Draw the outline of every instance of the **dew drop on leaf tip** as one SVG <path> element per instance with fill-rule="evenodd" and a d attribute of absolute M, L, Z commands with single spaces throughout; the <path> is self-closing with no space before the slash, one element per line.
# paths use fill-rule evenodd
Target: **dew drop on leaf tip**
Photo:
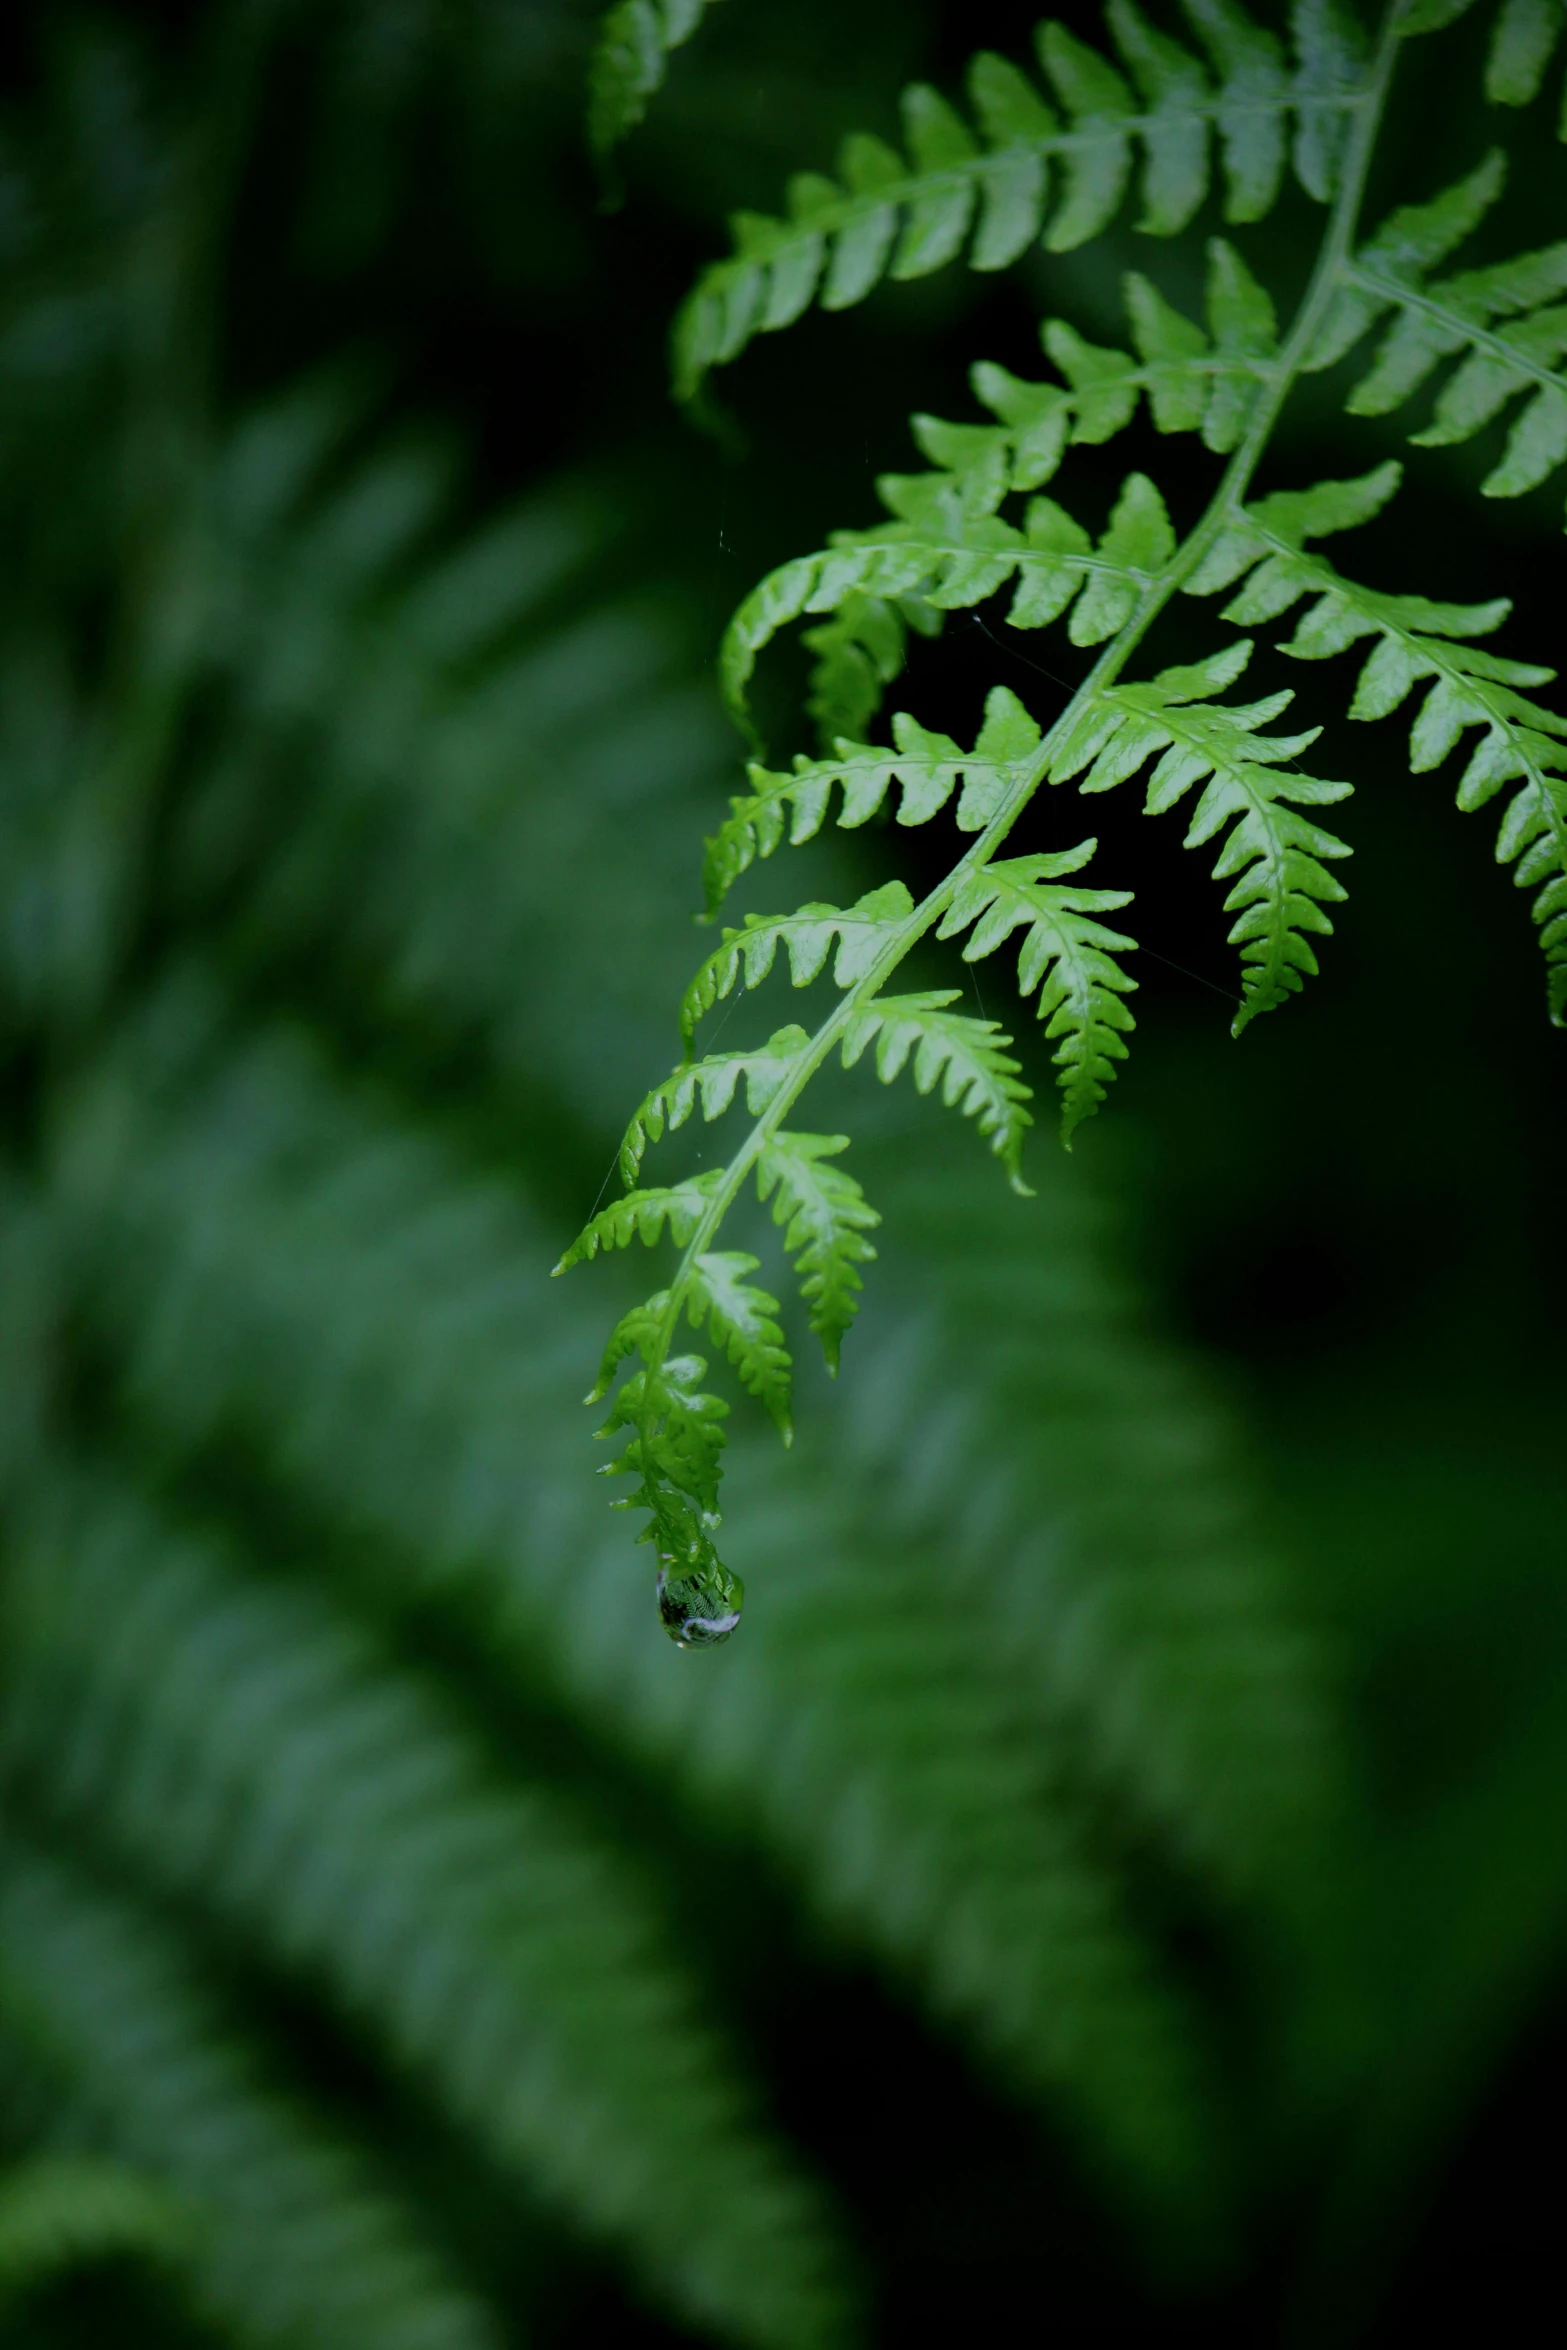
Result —
<path fill-rule="evenodd" d="M 704 1562 L 685 1562 L 664 1554 L 660 1561 L 657 1590 L 660 1619 L 671 1639 L 682 1648 L 714 1646 L 729 1638 L 738 1625 L 743 1601 L 743 1582 L 712 1555 Z"/>

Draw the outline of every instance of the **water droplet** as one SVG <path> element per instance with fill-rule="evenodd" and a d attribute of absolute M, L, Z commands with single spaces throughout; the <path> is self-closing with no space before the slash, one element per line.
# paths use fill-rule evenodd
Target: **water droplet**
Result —
<path fill-rule="evenodd" d="M 728 1638 L 738 1625 L 743 1602 L 743 1582 L 720 1561 L 711 1537 L 719 1522 L 715 1513 L 693 1507 L 689 1497 L 662 1486 L 644 1490 L 644 1501 L 653 1509 L 653 1521 L 642 1538 L 654 1542 L 659 1563 L 657 1600 L 661 1621 L 672 1640 L 682 1647 L 713 1646 Z"/>
<path fill-rule="evenodd" d="M 661 1554 L 658 1582 L 658 1610 L 665 1629 L 678 1646 L 686 1647 L 715 1645 L 727 1639 L 738 1626 L 743 1600 L 743 1581 L 723 1566 L 709 1545 L 704 1545 L 706 1557 L 689 1555 L 679 1558 Z"/>

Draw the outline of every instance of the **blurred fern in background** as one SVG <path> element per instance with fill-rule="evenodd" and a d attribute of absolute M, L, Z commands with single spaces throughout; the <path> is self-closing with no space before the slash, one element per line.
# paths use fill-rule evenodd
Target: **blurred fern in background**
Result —
<path fill-rule="evenodd" d="M 805 2350 L 1117 2295 L 1131 2333 L 1184 2304 L 1218 2324 L 1295 2205 L 1313 2292 L 1339 2310 L 1367 2227 L 1415 2182 L 1427 2119 L 1475 2090 L 1438 2052 L 1500 2034 L 1497 1966 L 1435 1931 L 1419 1998 L 1381 1927 L 1462 1880 L 1521 1986 L 1558 1946 L 1560 1896 L 1513 1902 L 1562 1779 L 1548 1733 L 1420 1830 L 1392 1849 L 1350 1720 L 1357 1638 L 1284 1559 L 1232 1408 L 1138 1305 L 1106 1162 L 1037 1154 L 1025 1204 L 921 1103 L 880 1102 L 862 1150 L 888 1223 L 851 1392 L 805 1385 L 792 1461 L 740 1413 L 732 1551 L 767 1570 L 744 1644 L 698 1663 L 659 1638 L 579 1425 L 603 1304 L 546 1277 L 612 1163 L 620 1112 L 669 1056 L 659 1007 L 690 960 L 694 842 L 735 778 L 707 667 L 722 597 L 681 538 L 718 462 L 660 408 L 659 306 L 680 290 L 626 226 L 599 230 L 580 124 L 594 12 L 546 1 L 232 6 L 36 18 L 10 35 L 11 106 L 0 172 L 0 985 L 8 1090 L 0 1205 L 0 2338 L 428 2350 L 520 2342 L 700 2340 Z M 646 129 L 655 218 L 691 275 L 716 210 L 786 122 L 735 161 L 767 31 L 733 8 L 670 66 L 667 127 Z M 972 26 L 868 7 L 865 45 L 821 103 L 849 111 Z M 874 834 L 810 849 L 828 894 L 882 879 Z M 890 315 L 886 361 L 941 318 Z M 721 117 L 704 186 L 689 132 Z M 1522 1870 L 1498 1858 L 1495 1817 L 1514 1820 Z"/>

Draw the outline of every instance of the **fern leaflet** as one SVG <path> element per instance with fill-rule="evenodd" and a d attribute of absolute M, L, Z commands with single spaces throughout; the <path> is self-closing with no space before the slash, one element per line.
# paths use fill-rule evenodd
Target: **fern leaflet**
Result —
<path fill-rule="evenodd" d="M 877 1075 L 886 1083 L 895 1078 L 912 1056 L 912 1073 L 918 1091 L 929 1094 L 939 1082 L 945 1104 L 973 1117 L 1007 1170 L 1013 1189 L 1026 1194 L 1020 1164 L 1025 1133 L 1032 1122 L 1024 1105 L 1032 1096 L 1005 1048 L 1013 1041 L 992 1021 L 954 1013 L 947 1008 L 960 998 L 956 989 L 918 995 L 879 998 L 857 1010 L 844 1031 L 843 1063 L 850 1067 L 874 1040 Z"/>
<path fill-rule="evenodd" d="M 1186 0 L 1185 8 L 1207 62 L 1151 24 L 1132 0 L 1109 0 L 1106 16 L 1118 64 L 1053 22 L 1038 29 L 1038 58 L 1056 104 L 1006 59 L 982 51 L 968 69 L 968 95 L 979 132 L 929 86 L 913 85 L 902 98 L 907 157 L 878 139 L 857 133 L 842 148 L 838 180 L 807 172 L 789 183 L 787 216 L 737 215 L 734 256 L 705 270 L 672 330 L 677 396 L 694 399 L 710 369 L 733 360 L 755 334 L 793 324 L 817 297 L 828 311 L 858 303 L 880 280 L 922 277 L 952 260 L 970 240 L 969 265 L 982 271 L 1004 268 L 1041 236 L 1051 252 L 1071 251 L 1099 234 L 1120 211 L 1137 148 L 1142 150 L 1140 229 L 1160 237 L 1177 234 L 1201 207 L 1211 182 L 1211 137 L 1218 132 L 1228 221 L 1256 222 L 1272 208 L 1282 182 L 1292 115 L 1295 171 L 1310 194 L 1324 201 L 1333 191 L 1345 127 L 1365 85 L 1365 67 L 1352 31 L 1333 6 L 1307 0 L 1295 10 L 1296 72 L 1291 77 L 1280 43 L 1235 0 Z"/>
<path fill-rule="evenodd" d="M 775 1032 L 759 1050 L 726 1055 L 714 1054 L 697 1063 L 684 1063 L 649 1094 L 635 1114 L 620 1148 L 619 1165 L 623 1182 L 633 1184 L 649 1143 L 658 1141 L 667 1127 L 675 1130 L 685 1122 L 700 1098 L 703 1118 L 710 1121 L 728 1109 L 743 1078 L 748 1109 L 754 1117 L 764 1112 L 809 1040 L 804 1029 L 791 1024 Z M 689 1226 L 683 1231 L 671 1212 L 671 1231 L 678 1241 L 688 1236 Z M 657 1229 L 643 1236 L 657 1239 Z"/>
<path fill-rule="evenodd" d="M 790 1438 L 790 1360 L 774 1317 L 779 1302 L 744 1278 L 758 1267 L 758 1259 L 740 1252 L 705 1252 L 694 1257 L 685 1301 L 690 1322 L 696 1329 L 706 1324 L 715 1342 L 721 1345 L 748 1391 L 763 1403 L 786 1440 Z"/>
<path fill-rule="evenodd" d="M 1224 910 L 1238 914 L 1229 939 L 1242 950 L 1244 999 L 1232 1027 L 1237 1036 L 1257 1013 L 1277 1007 L 1318 967 L 1305 933 L 1331 934 L 1332 925 L 1321 906 L 1344 898 L 1344 888 L 1321 862 L 1349 855 L 1347 845 L 1296 811 L 1347 799 L 1353 787 L 1294 772 L 1289 764 L 1319 736 L 1320 727 L 1283 737 L 1261 733 L 1294 699 L 1288 690 L 1241 707 L 1211 700 L 1237 679 L 1249 659 L 1252 644 L 1245 639 L 1206 661 L 1165 671 L 1147 684 L 1112 686 L 1083 699 L 1082 711 L 1051 764 L 1053 781 L 1080 775 L 1084 794 L 1110 790 L 1160 754 L 1147 788 L 1146 813 L 1165 814 L 1196 784 L 1206 782 L 1186 835 L 1187 847 L 1201 846 L 1231 825 L 1215 867 L 1215 877 L 1234 880 Z"/>
<path fill-rule="evenodd" d="M 848 1137 L 774 1133 L 758 1159 L 757 1191 L 764 1204 L 771 1199 L 774 1221 L 782 1229 L 784 1250 L 793 1257 L 812 1332 L 821 1339 L 829 1370 L 837 1371 L 841 1340 L 853 1321 L 862 1284 L 858 1266 L 873 1259 L 876 1253 L 866 1236 L 880 1221 L 855 1178 L 832 1162 L 848 1145 Z"/>
<path fill-rule="evenodd" d="M 947 939 L 974 925 L 964 959 L 979 960 L 1003 944 L 1017 927 L 1026 927 L 1018 965 L 1019 988 L 1025 997 L 1040 989 L 1039 1015 L 1050 1038 L 1059 1040 L 1056 1056 L 1063 1096 L 1063 1140 L 1096 1108 L 1114 1074 L 1112 1063 L 1127 1056 L 1122 1037 L 1135 1023 L 1122 998 L 1136 986 L 1114 961 L 1114 952 L 1133 948 L 1135 942 L 1091 919 L 1130 903 L 1130 893 L 1060 885 L 1061 877 L 1080 870 L 1098 846 L 1092 839 L 1072 850 L 979 865 L 964 875 L 936 935 Z"/>
<path fill-rule="evenodd" d="M 1052 499 L 1034 497 L 1021 528 L 995 514 L 1008 486 L 1005 479 L 976 472 L 957 477 L 948 473 L 882 478 L 878 490 L 899 519 L 878 529 L 835 534 L 830 550 L 780 566 L 742 603 L 728 627 L 720 657 L 720 677 L 730 706 L 749 731 L 746 689 L 758 655 L 779 629 L 802 614 L 832 610 L 849 593 L 920 594 L 938 611 L 973 607 L 1016 582 L 1007 618 L 1013 627 L 1042 627 L 1070 612 L 1068 635 L 1077 647 L 1095 647 L 1119 635 L 1176 553 L 1176 539 L 1162 495 L 1145 473 L 1129 474 L 1098 546 L 1085 528 Z"/>
<path fill-rule="evenodd" d="M 713 1193 L 718 1177 L 712 1172 L 690 1177 L 676 1186 L 631 1192 L 594 1217 L 554 1267 L 556 1274 L 593 1257 L 601 1246 L 607 1249 L 629 1246 L 637 1237 L 650 1247 L 658 1241 L 667 1223 L 676 1244 L 683 1244 L 695 1229 Z"/>
<path fill-rule="evenodd" d="M 839 824 L 853 829 L 879 813 L 894 780 L 900 787 L 898 821 L 905 825 L 922 824 L 941 812 L 962 780 L 956 822 L 961 830 L 980 830 L 1038 750 L 1041 733 L 1024 706 L 1007 688 L 996 688 L 987 700 L 986 720 L 972 752 L 966 754 L 950 736 L 925 728 L 905 712 L 893 716 L 894 750 L 840 741 L 837 757 L 811 762 L 799 758 L 791 774 L 772 774 L 758 765 L 750 769 L 751 792 L 731 801 L 731 816 L 706 845 L 704 881 L 710 913 L 754 859 L 769 857 L 782 842 L 787 819 L 791 846 L 813 839 L 826 818 L 835 786 L 842 792 Z"/>
<path fill-rule="evenodd" d="M 803 988 L 822 972 L 837 941 L 831 978 L 839 988 L 849 988 L 869 970 L 892 936 L 896 936 L 914 907 L 906 885 L 895 881 L 867 894 L 850 909 L 811 902 L 788 916 L 747 915 L 742 929 L 725 931 L 721 946 L 703 963 L 684 994 L 680 1009 L 681 1036 L 688 1046 L 701 1017 L 740 983 L 746 991 L 757 986 L 770 974 L 780 945 L 785 949 L 794 986 Z"/>
<path fill-rule="evenodd" d="M 1518 690 L 1552 682 L 1553 669 L 1499 656 L 1467 640 L 1493 632 L 1511 609 L 1506 599 L 1465 607 L 1364 589 L 1303 548 L 1303 540 L 1369 518 L 1398 486 L 1399 468 L 1389 463 L 1357 482 L 1321 485 L 1309 493 L 1281 493 L 1232 515 L 1186 586 L 1193 595 L 1218 593 L 1244 577 L 1246 584 L 1225 608 L 1225 618 L 1246 625 L 1276 618 L 1309 595 L 1313 601 L 1282 650 L 1300 659 L 1326 659 L 1369 637 L 1376 640 L 1361 672 L 1348 715 L 1367 720 L 1388 716 L 1429 682 L 1410 732 L 1410 765 L 1417 774 L 1439 767 L 1471 728 L 1484 729 L 1458 784 L 1458 805 L 1472 812 L 1516 782 L 1497 840 L 1498 862 L 1515 863 L 1518 886 L 1539 888 L 1532 908 L 1546 959 L 1549 1013 L 1558 1026 L 1567 1016 L 1567 720 Z"/>
<path fill-rule="evenodd" d="M 1348 398 L 1352 414 L 1389 414 L 1416 395 L 1443 361 L 1467 353 L 1440 391 L 1432 424 L 1412 437 L 1422 447 L 1467 442 L 1521 395 L 1529 395 L 1511 423 L 1506 451 L 1481 484 L 1483 495 L 1518 496 L 1540 485 L 1567 457 L 1567 382 L 1560 365 L 1567 349 L 1567 243 L 1560 243 L 1433 282 L 1425 274 L 1467 238 L 1502 191 L 1506 159 L 1495 150 L 1476 170 L 1429 203 L 1397 211 L 1342 271 L 1341 286 L 1309 364 L 1320 369 L 1336 362 L 1378 321 L 1393 313 L 1372 365 Z"/>

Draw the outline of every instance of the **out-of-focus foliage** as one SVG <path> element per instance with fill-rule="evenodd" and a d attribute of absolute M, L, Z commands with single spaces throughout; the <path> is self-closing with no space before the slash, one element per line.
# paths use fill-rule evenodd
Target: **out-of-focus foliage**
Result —
<path fill-rule="evenodd" d="M 171 2195 L 122 2165 L 88 2159 L 38 2155 L 11 2168 L 0 2181 L 0 2295 L 8 2303 L 58 2272 L 128 2253 L 166 2260 L 182 2249 L 186 2231 L 180 2206 Z"/>
<path fill-rule="evenodd" d="M 10 57 L 0 320 L 0 990 L 8 1071 L 0 1228 L 0 2230 L 4 2344 L 436 2346 L 690 2339 L 778 2346 L 895 2339 L 1111 2296 L 1136 2339 L 1187 2295 L 1217 2323 L 1288 2202 L 1328 2309 L 1505 2042 L 1507 2004 L 1551 1967 L 1564 1921 L 1541 1838 L 1562 1782 L 1552 1728 L 1566 1647 L 1544 1633 L 1472 1769 L 1427 1786 L 1440 1735 L 1407 1731 L 1402 1798 L 1365 1764 L 1363 1682 L 1433 1620 L 1483 1650 L 1484 1455 L 1411 1515 L 1417 1444 L 1276 1453 L 1292 1511 L 1268 1518 L 1235 1406 L 1139 1306 L 1106 1165 L 1035 1151 L 1027 1201 L 915 1091 L 885 1095 L 854 1157 L 886 1221 L 849 1389 L 803 1379 L 787 1461 L 754 1402 L 736 1405 L 733 1551 L 764 1592 L 741 1643 L 700 1659 L 670 1649 L 591 1466 L 577 1399 L 598 1367 L 598 1300 L 547 1274 L 613 1167 L 622 1111 L 670 1056 L 663 1013 L 689 963 L 700 838 L 739 781 L 707 669 L 727 596 L 725 522 L 765 564 L 786 551 L 824 443 L 709 522 L 720 459 L 661 408 L 659 326 L 744 173 L 742 121 L 772 11 L 717 10 L 629 150 L 658 230 L 598 224 L 581 129 L 591 10 L 344 4 L 42 19 Z M 1199 1123 L 1143 1097 L 1167 1198 L 1198 1232 L 1240 1220 L 1212 1074 L 1152 1061 Z M 876 7 L 824 105 L 847 122 L 972 26 Z M 805 847 L 821 900 L 847 906 L 888 879 L 876 829 Z M 1288 1196 L 1284 1107 L 1234 1150 Z M 877 325 L 898 367 L 940 333 L 939 315 Z M 784 1176 L 739 1239 L 770 1247 Z M 936 673 L 932 723 L 975 739 Z"/>
<path fill-rule="evenodd" d="M 601 157 L 606 155 L 644 118 L 649 100 L 663 84 L 671 51 L 687 42 L 698 29 L 710 0 L 619 0 L 605 15 L 597 33 L 589 67 L 588 128 L 590 142 Z"/>

